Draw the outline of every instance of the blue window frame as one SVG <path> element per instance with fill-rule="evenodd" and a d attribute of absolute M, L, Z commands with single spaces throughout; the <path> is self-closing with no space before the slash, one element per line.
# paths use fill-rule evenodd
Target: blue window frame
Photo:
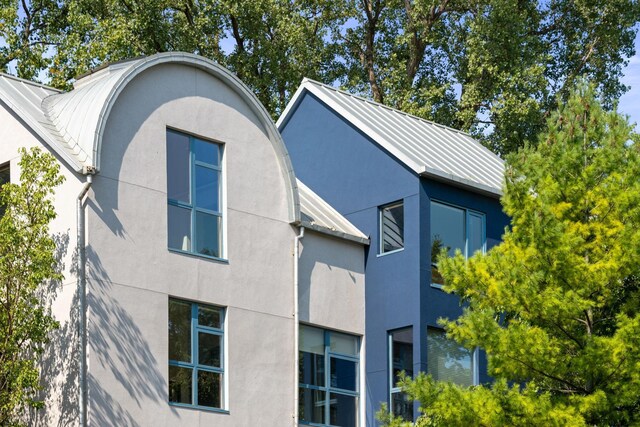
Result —
<path fill-rule="evenodd" d="M 442 249 L 446 248 L 450 256 L 454 255 L 456 250 L 460 250 L 466 259 L 478 251 L 485 252 L 486 246 L 485 217 L 483 213 L 436 201 L 431 201 L 430 212 L 431 258 L 431 285 L 440 288 L 443 284 L 443 279 L 437 267 L 436 258 Z"/>
<path fill-rule="evenodd" d="M 168 325 L 169 343 L 169 402 L 174 405 L 193 406 L 208 409 L 224 409 L 224 328 L 224 312 L 223 308 L 174 299 L 169 299 L 169 321 Z"/>
<path fill-rule="evenodd" d="M 399 251 L 404 248 L 404 208 L 403 201 L 399 201 L 379 208 L 379 222 L 380 228 L 379 232 L 380 240 L 379 254 L 384 254 Z"/>
<path fill-rule="evenodd" d="M 299 356 L 299 405 L 298 412 L 300 424 L 316 426 L 329 426 L 352 427 L 358 426 L 359 406 L 359 341 L 358 337 L 304 325 L 300 325 Z"/>
<path fill-rule="evenodd" d="M 169 129 L 166 134 L 167 170 L 168 228 L 168 247 L 172 250 L 186 252 L 216 258 L 223 258 L 222 236 L 223 220 L 221 201 L 222 185 L 222 145 Z"/>

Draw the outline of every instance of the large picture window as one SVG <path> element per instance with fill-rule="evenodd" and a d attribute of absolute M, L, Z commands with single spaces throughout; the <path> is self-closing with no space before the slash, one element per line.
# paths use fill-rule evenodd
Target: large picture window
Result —
<path fill-rule="evenodd" d="M 413 329 L 410 327 L 392 331 L 388 334 L 389 344 L 389 371 L 390 393 L 390 409 L 393 415 L 401 417 L 407 421 L 413 421 L 413 403 L 398 385 L 400 373 L 404 372 L 407 377 L 413 378 Z"/>
<path fill-rule="evenodd" d="M 404 209 L 403 202 L 398 202 L 380 208 L 380 254 L 382 254 L 397 251 L 404 248 Z"/>
<path fill-rule="evenodd" d="M 358 426 L 359 375 L 359 339 L 354 336 L 321 329 L 309 326 L 301 325 L 299 335 L 299 423 L 317 426 L 329 426 L 354 427 Z"/>
<path fill-rule="evenodd" d="M 168 245 L 170 249 L 219 258 L 223 258 L 222 233 L 221 181 L 222 175 L 222 145 L 171 130 L 167 130 L 167 187 L 168 209 Z"/>
<path fill-rule="evenodd" d="M 470 386 L 477 383 L 476 372 L 476 352 L 466 349 L 453 340 L 447 338 L 444 330 L 436 328 L 428 328 L 427 333 L 427 371 L 435 380 L 450 382 L 463 386 Z"/>
<path fill-rule="evenodd" d="M 224 408 L 224 309 L 217 307 L 189 302 L 175 299 L 169 299 L 169 322 L 168 326 L 169 342 L 169 401 L 173 404 L 222 409 Z"/>
<path fill-rule="evenodd" d="M 431 241 L 431 284 L 438 287 L 445 283 L 437 267 L 436 259 L 442 249 L 446 248 L 449 255 L 453 256 L 456 250 L 460 250 L 465 257 L 469 257 L 478 251 L 485 251 L 485 216 L 481 213 L 447 204 L 431 201 L 431 219 L 430 223 Z"/>

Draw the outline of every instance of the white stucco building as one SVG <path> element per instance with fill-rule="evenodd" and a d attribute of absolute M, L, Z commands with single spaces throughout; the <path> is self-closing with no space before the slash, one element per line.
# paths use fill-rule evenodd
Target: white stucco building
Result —
<path fill-rule="evenodd" d="M 56 332 L 43 366 L 47 409 L 30 416 L 31 425 L 150 426 L 294 426 L 311 420 L 318 425 L 358 426 L 364 416 L 364 247 L 367 237 L 296 179 L 279 132 L 256 97 L 231 73 L 211 61 L 190 54 L 168 53 L 109 65 L 77 80 L 73 91 L 63 92 L 5 75 L 0 75 L 0 169 L 18 181 L 18 148 L 38 146 L 56 155 L 67 181 L 57 189 L 55 203 L 58 215 L 51 229 L 57 234 L 65 279 L 54 294 L 52 310 L 63 327 Z"/>

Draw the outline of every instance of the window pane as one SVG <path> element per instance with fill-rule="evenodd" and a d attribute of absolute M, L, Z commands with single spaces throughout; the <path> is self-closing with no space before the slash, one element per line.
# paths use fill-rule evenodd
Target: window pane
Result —
<path fill-rule="evenodd" d="M 213 328 L 222 329 L 222 311 L 220 308 L 203 306 L 198 306 L 198 324 L 204 326 Z"/>
<path fill-rule="evenodd" d="M 435 380 L 452 382 L 462 386 L 469 386 L 473 385 L 473 365 L 472 352 L 462 347 L 454 341 L 447 338 L 445 332 L 441 330 L 429 328 L 427 336 L 427 372 L 432 375 Z"/>
<path fill-rule="evenodd" d="M 0 190 L 1 192 L 1 187 L 6 183 L 10 182 L 10 169 L 8 164 L 0 168 Z M 5 210 L 6 212 L 6 207 L 2 202 L 0 199 L 0 217 L 4 216 Z"/>
<path fill-rule="evenodd" d="M 403 204 L 387 207 L 382 209 L 382 252 L 384 253 L 399 249 L 404 247 L 404 211 Z"/>
<path fill-rule="evenodd" d="M 190 404 L 192 403 L 192 370 L 193 369 L 173 366 L 169 366 L 169 401 L 172 402 Z"/>
<path fill-rule="evenodd" d="M 196 166 L 196 171 L 195 190 L 196 194 L 195 199 L 195 203 L 197 207 L 218 212 L 219 210 L 219 183 L 218 181 L 219 171 L 200 166 Z"/>
<path fill-rule="evenodd" d="M 191 362 L 191 304 L 185 302 L 169 299 L 169 321 L 168 325 L 169 337 L 169 359 L 174 361 Z"/>
<path fill-rule="evenodd" d="M 346 427 L 356 427 L 357 423 L 357 398 L 353 396 L 342 395 L 340 394 L 330 393 L 330 424 L 335 426 Z"/>
<path fill-rule="evenodd" d="M 194 138 L 194 147 L 195 157 L 197 161 L 206 163 L 212 165 L 219 165 L 219 145 L 214 143 Z"/>
<path fill-rule="evenodd" d="M 182 208 L 172 205 L 168 205 L 168 244 L 169 248 L 187 251 L 191 251 L 191 211 L 188 209 Z"/>
<path fill-rule="evenodd" d="M 483 216 L 473 213 L 469 213 L 469 231 L 468 229 L 469 247 L 468 256 L 472 256 L 476 251 L 482 251 L 484 246 L 483 225 Z"/>
<path fill-rule="evenodd" d="M 209 333 L 199 332 L 198 337 L 199 355 L 198 364 L 215 367 L 221 367 L 221 336 Z"/>
<path fill-rule="evenodd" d="M 216 257 L 220 257 L 220 250 L 219 217 L 215 215 L 208 214 L 201 212 L 196 212 L 196 228 L 195 232 L 196 238 L 196 245 L 195 250 L 197 253 Z"/>
<path fill-rule="evenodd" d="M 358 338 L 353 336 L 334 332 L 330 332 L 330 348 L 331 352 L 354 356 L 358 356 Z"/>
<path fill-rule="evenodd" d="M 323 355 L 300 351 L 299 354 L 299 382 L 302 384 L 312 385 L 321 387 L 325 386 L 325 357 Z"/>
<path fill-rule="evenodd" d="M 198 405 L 203 406 L 221 408 L 222 388 L 221 374 L 219 373 L 204 371 L 198 371 L 197 376 L 197 384 L 198 388 L 197 393 Z"/>
<path fill-rule="evenodd" d="M 443 280 L 436 266 L 436 260 L 442 248 L 446 248 L 450 256 L 454 254 L 456 249 L 460 249 L 464 254 L 465 250 L 465 211 L 457 208 L 434 202 L 431 202 L 431 219 L 430 223 L 431 231 L 431 248 L 432 278 L 431 282 L 437 284 L 443 284 Z"/>
<path fill-rule="evenodd" d="M 303 325 L 300 325 L 299 332 L 299 347 L 300 351 L 324 355 L 324 330 Z"/>
<path fill-rule="evenodd" d="M 394 416 L 398 416 L 402 418 L 407 421 L 413 421 L 413 403 L 405 393 L 401 392 L 393 392 L 391 400 L 392 412 Z"/>
<path fill-rule="evenodd" d="M 401 371 L 404 371 L 407 376 L 412 377 L 413 375 L 413 333 L 412 328 L 409 328 L 391 332 L 392 360 L 392 383 L 391 388 L 395 387 L 399 379 L 399 375 Z"/>
<path fill-rule="evenodd" d="M 301 388 L 299 390 L 299 420 L 301 421 L 313 423 L 324 424 L 325 420 L 324 413 L 325 397 L 326 393 L 323 391 Z"/>
<path fill-rule="evenodd" d="M 167 130 L 167 195 L 169 199 L 182 201 L 186 203 L 190 203 L 190 161 L 189 138 L 187 135 Z"/>
<path fill-rule="evenodd" d="M 347 390 L 356 391 L 357 389 L 358 365 L 356 362 L 337 358 L 330 358 L 330 369 L 331 387 Z"/>

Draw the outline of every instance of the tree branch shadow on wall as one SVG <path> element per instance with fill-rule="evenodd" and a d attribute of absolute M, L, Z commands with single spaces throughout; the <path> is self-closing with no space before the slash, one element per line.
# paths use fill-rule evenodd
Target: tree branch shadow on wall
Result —
<path fill-rule="evenodd" d="M 89 343 L 90 363 L 94 368 L 99 364 L 103 368 L 110 370 L 112 376 L 128 393 L 128 402 L 134 402 L 141 410 L 149 410 L 142 406 L 150 401 L 168 403 L 168 391 L 166 381 L 159 367 L 158 360 L 150 350 L 148 342 L 131 315 L 112 295 L 113 286 L 107 272 L 103 267 L 97 254 L 89 245 L 87 249 L 89 293 L 88 302 L 90 309 L 89 325 L 90 335 Z M 108 390 L 102 387 L 94 376 L 89 375 L 90 415 L 91 421 L 97 425 L 139 426 L 139 425 L 125 407 L 115 400 Z M 143 302 L 138 302 L 137 309 L 144 310 Z M 166 332 L 166 326 L 158 324 L 159 328 Z"/>

